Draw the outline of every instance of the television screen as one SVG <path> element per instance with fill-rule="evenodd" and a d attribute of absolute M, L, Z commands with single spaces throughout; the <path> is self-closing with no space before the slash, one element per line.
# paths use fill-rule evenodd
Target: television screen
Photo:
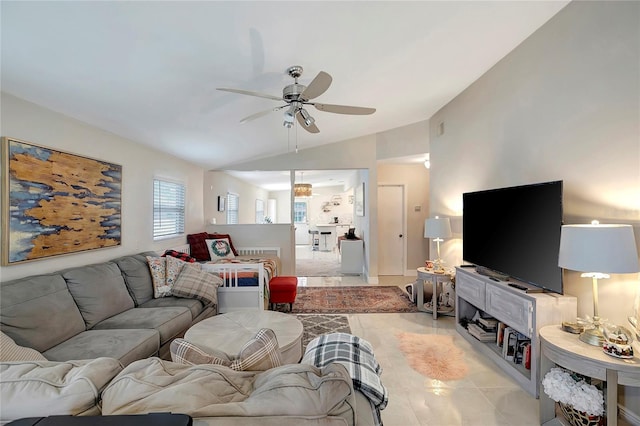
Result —
<path fill-rule="evenodd" d="M 558 258 L 562 220 L 562 180 L 542 183 L 467 193 L 463 193 L 463 259 L 467 262 L 507 275 L 512 278 L 549 291 L 562 294 L 563 290 L 561 269 L 558 265 Z"/>

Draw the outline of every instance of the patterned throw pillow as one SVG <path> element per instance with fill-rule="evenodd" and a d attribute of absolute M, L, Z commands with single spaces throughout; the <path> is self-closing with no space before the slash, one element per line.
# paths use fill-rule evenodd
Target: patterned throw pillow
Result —
<path fill-rule="evenodd" d="M 235 258 L 234 254 L 228 239 L 226 238 L 218 238 L 214 239 L 205 239 L 211 260 Z"/>
<path fill-rule="evenodd" d="M 239 354 L 231 363 L 231 368 L 235 370 L 246 371 L 265 371 L 269 369 L 283 365 L 281 351 L 279 347 L 275 333 L 272 329 L 264 328 L 257 333 L 255 337 L 244 345 Z"/>
<path fill-rule="evenodd" d="M 220 365 L 231 367 L 231 361 L 225 352 L 218 351 L 210 351 L 213 353 L 207 353 L 195 345 L 181 338 L 175 338 L 170 345 L 170 350 L 172 361 L 177 363 L 191 365 L 209 364 Z"/>
<path fill-rule="evenodd" d="M 196 269 L 201 270 L 202 266 L 201 264 L 192 264 L 188 262 L 169 256 L 166 259 L 166 284 L 169 288 L 167 296 L 172 294 L 172 289 L 180 273 L 185 265 L 189 265 L 191 267 Z"/>
<path fill-rule="evenodd" d="M 222 234 L 214 233 L 212 234 L 207 234 L 207 238 L 210 239 L 226 238 L 228 241 L 232 251 L 233 251 L 234 255 L 237 256 L 239 255 L 234 245 L 230 235 L 228 234 Z"/>
<path fill-rule="evenodd" d="M 241 371 L 265 371 L 269 369 L 283 365 L 281 351 L 279 347 L 275 333 L 271 329 L 263 328 L 257 333 L 255 337 L 246 343 L 241 350 L 237 357 L 231 358 L 226 354 L 219 351 L 210 351 L 206 352 L 183 339 L 176 339 L 171 343 L 170 348 L 171 355 L 173 362 L 192 365 L 203 364 L 213 364 L 226 366 L 234 370 Z"/>
<path fill-rule="evenodd" d="M 170 295 L 170 288 L 166 284 L 166 258 L 162 257 L 158 257 L 146 256 L 147 261 L 149 266 L 153 284 L 154 290 L 154 298 L 164 297 Z"/>
<path fill-rule="evenodd" d="M 174 250 L 166 250 L 162 257 L 165 257 L 170 256 L 181 260 L 187 262 L 191 263 L 195 263 L 197 259 L 195 257 L 191 257 L 189 254 L 181 252 Z"/>
<path fill-rule="evenodd" d="M 0 362 L 23 361 L 47 361 L 47 358 L 42 355 L 41 353 L 34 349 L 18 345 L 11 337 L 1 332 L 0 333 Z"/>
<path fill-rule="evenodd" d="M 217 304 L 217 288 L 223 283 L 220 277 L 211 273 L 203 271 L 195 265 L 185 264 L 177 279 L 172 287 L 172 294 L 178 297 L 189 298 L 196 298 L 206 304 Z"/>

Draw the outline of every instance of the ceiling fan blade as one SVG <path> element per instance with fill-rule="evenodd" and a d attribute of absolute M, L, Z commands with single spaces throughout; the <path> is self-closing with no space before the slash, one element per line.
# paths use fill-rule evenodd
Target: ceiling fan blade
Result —
<path fill-rule="evenodd" d="M 319 96 L 325 92 L 329 87 L 332 81 L 332 77 L 327 73 L 321 70 L 301 94 L 300 97 L 307 100 L 315 98 Z"/>
<path fill-rule="evenodd" d="M 281 101 L 283 100 L 282 97 L 279 97 L 267 94 L 256 92 L 244 90 L 227 88 L 217 88 L 217 90 L 229 92 L 246 95 L 260 97 L 274 100 Z"/>
<path fill-rule="evenodd" d="M 281 106 L 258 112 L 246 117 L 241 120 L 240 121 L 241 125 L 245 123 L 266 115 L 272 112 L 277 111 L 281 109 L 286 107 L 286 104 L 285 106 Z"/>
<path fill-rule="evenodd" d="M 338 105 L 315 103 L 308 103 L 315 106 L 315 108 L 321 111 L 333 113 L 355 115 L 366 115 L 373 114 L 377 109 L 373 108 L 352 106 Z"/>
<path fill-rule="evenodd" d="M 297 119 L 299 123 L 300 127 L 306 130 L 311 133 L 319 133 L 319 130 L 317 126 L 313 123 L 309 126 L 307 127 L 301 114 L 298 112 L 296 115 Z"/>

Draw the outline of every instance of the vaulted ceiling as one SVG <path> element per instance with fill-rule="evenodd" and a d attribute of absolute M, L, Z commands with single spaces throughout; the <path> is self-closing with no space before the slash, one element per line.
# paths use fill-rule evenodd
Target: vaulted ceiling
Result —
<path fill-rule="evenodd" d="M 238 162 L 288 152 L 297 143 L 300 149 L 367 135 L 425 120 L 457 95 L 566 5 L 568 1 L 395 1 L 317 2 L 169 1 L 33 2 L 1 1 L 2 90 L 137 142 L 146 144 L 211 169 L 221 169 Z M 281 97 L 283 86 L 294 82 L 284 71 L 294 64 L 305 68 L 299 82 L 306 85 L 322 70 L 334 77 L 328 90 L 314 100 L 320 103 L 375 107 L 376 113 L 363 116 L 335 114 L 308 108 L 320 132 L 314 135 L 297 126 L 288 131 L 283 125 L 283 109 L 240 125 L 241 118 L 284 104 L 276 100 L 218 91 L 219 87 L 244 89 Z"/>

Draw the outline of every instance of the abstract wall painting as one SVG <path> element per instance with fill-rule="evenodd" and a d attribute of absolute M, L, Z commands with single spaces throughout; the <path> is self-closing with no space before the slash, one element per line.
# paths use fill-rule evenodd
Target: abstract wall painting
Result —
<path fill-rule="evenodd" d="M 2 142 L 2 265 L 8 265 L 66 254 L 121 245 L 121 202 L 122 166 L 56 150 L 5 137 Z"/>

